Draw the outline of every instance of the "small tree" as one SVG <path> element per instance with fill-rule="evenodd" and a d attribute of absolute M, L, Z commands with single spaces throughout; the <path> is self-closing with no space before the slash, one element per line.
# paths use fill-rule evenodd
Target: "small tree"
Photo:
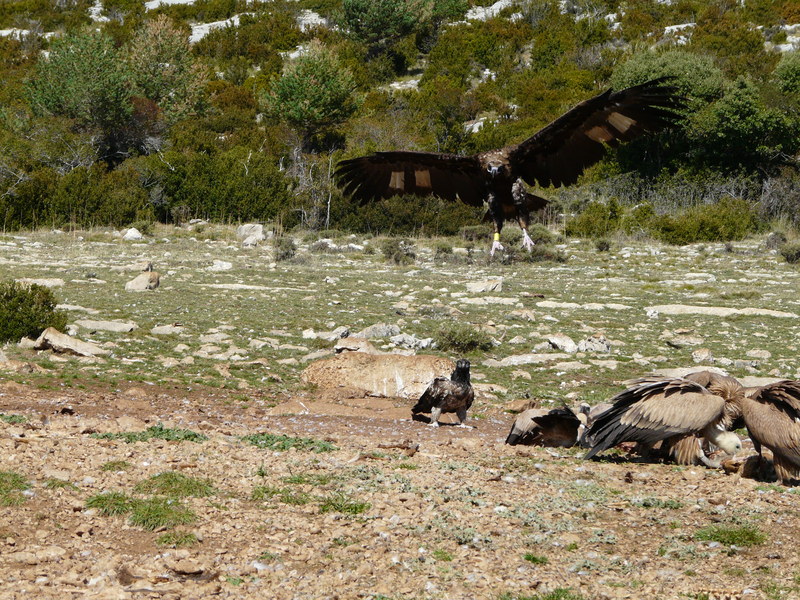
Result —
<path fill-rule="evenodd" d="M 161 15 L 138 30 L 126 50 L 126 64 L 133 78 L 133 93 L 147 99 L 156 104 L 168 123 L 190 115 L 198 107 L 207 78 L 204 70 L 191 54 L 186 34 L 172 24 L 168 17 Z"/>
<path fill-rule="evenodd" d="M 49 288 L 35 284 L 28 285 L 11 280 L 0 283 L 0 343 L 12 341 L 17 342 L 23 337 L 38 337 L 45 328 L 52 327 L 63 330 L 66 325 L 67 319 L 66 313 L 55 309 L 57 302 L 52 292 Z"/>
<path fill-rule="evenodd" d="M 128 123 L 132 113 L 130 98 L 131 86 L 131 75 L 110 37 L 100 33 L 69 35 L 53 43 L 49 57 L 38 62 L 35 74 L 28 87 L 28 95 L 34 112 L 68 117 L 84 128 L 99 130 L 108 148 L 108 154 L 113 155 L 121 149 L 124 128 Z"/>
<path fill-rule="evenodd" d="M 410 34 L 431 18 L 431 4 L 422 0 L 344 0 L 342 4 L 341 24 L 351 37 L 369 47 L 373 54 L 390 48 L 402 38 Z"/>
<path fill-rule="evenodd" d="M 268 113 L 285 121 L 300 134 L 302 148 L 308 151 L 314 136 L 343 122 L 356 110 L 361 100 L 355 95 L 356 85 L 351 73 L 340 65 L 333 53 L 320 45 L 314 45 L 311 49 L 286 67 L 282 76 L 272 81 L 270 88 L 261 99 Z"/>

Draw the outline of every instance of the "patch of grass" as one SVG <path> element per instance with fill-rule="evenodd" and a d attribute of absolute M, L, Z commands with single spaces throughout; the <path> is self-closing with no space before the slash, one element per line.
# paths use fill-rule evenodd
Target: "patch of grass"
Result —
<path fill-rule="evenodd" d="M 531 596 L 519 596 L 508 593 L 502 594 L 498 600 L 585 600 L 584 596 L 578 593 L 572 591 L 568 588 L 559 588 L 546 594 Z"/>
<path fill-rule="evenodd" d="M 354 515 L 360 514 L 370 509 L 372 504 L 366 502 L 362 502 L 350 499 L 347 495 L 341 492 L 336 493 L 321 499 L 320 508 L 320 513 L 337 512 L 345 514 Z"/>
<path fill-rule="evenodd" d="M 50 478 L 45 481 L 44 487 L 48 489 L 60 489 L 65 488 L 73 490 L 78 490 L 78 487 L 72 483 L 68 481 L 56 478 Z"/>
<path fill-rule="evenodd" d="M 167 528 L 194 522 L 197 518 L 196 514 L 176 499 L 164 497 L 155 497 L 134 502 L 130 517 L 130 524 L 152 531 L 163 527 Z"/>
<path fill-rule="evenodd" d="M 10 507 L 24 503 L 25 498 L 22 492 L 30 487 L 23 476 L 17 473 L 9 471 L 0 471 L 0 506 Z"/>
<path fill-rule="evenodd" d="M 276 498 L 281 502 L 285 504 L 296 505 L 304 505 L 309 503 L 312 499 L 310 495 L 302 492 L 298 492 L 285 488 L 280 488 L 272 486 L 265 486 L 256 486 L 251 493 L 250 499 L 257 501 L 261 501 L 269 499 Z"/>
<path fill-rule="evenodd" d="M 282 478 L 282 481 L 289 484 L 302 485 L 323 486 L 329 484 L 334 479 L 332 475 L 326 474 L 316 474 L 305 473 L 301 474 L 295 474 Z"/>
<path fill-rule="evenodd" d="M 747 525 L 738 526 L 734 525 L 710 525 L 695 532 L 694 536 L 696 540 L 707 541 L 715 541 L 728 546 L 733 545 L 743 547 L 747 547 L 761 544 L 765 542 L 768 538 L 767 534 L 761 531 L 755 526 Z"/>
<path fill-rule="evenodd" d="M 154 493 L 172 497 L 203 497 L 215 495 L 217 491 L 208 479 L 204 480 L 197 479 L 179 472 L 171 471 L 166 471 L 153 476 L 137 484 L 134 489 L 140 493 Z"/>
<path fill-rule="evenodd" d="M 206 441 L 208 437 L 188 429 L 172 428 L 165 428 L 161 422 L 141 432 L 126 432 L 95 434 L 91 434 L 91 437 L 99 439 L 121 440 L 127 443 L 131 443 L 153 439 L 160 439 L 168 441 L 186 441 L 197 442 Z"/>
<path fill-rule="evenodd" d="M 316 453 L 335 451 L 337 449 L 335 445 L 329 442 L 318 440 L 311 438 L 301 438 L 275 434 L 261 433 L 263 434 L 253 434 L 240 438 L 244 441 L 260 448 L 282 451 L 288 450 L 292 448 L 305 451 L 312 451 Z"/>
<path fill-rule="evenodd" d="M 121 492 L 107 492 L 94 495 L 87 499 L 86 504 L 86 508 L 96 508 L 103 516 L 114 516 L 129 513 L 132 509 L 137 500 L 132 498 Z"/>
<path fill-rule="evenodd" d="M 199 541 L 196 535 L 193 533 L 181 531 L 172 531 L 163 534 L 156 539 L 156 544 L 162 546 L 174 548 L 190 547 L 196 545 Z"/>
<path fill-rule="evenodd" d="M 547 557 L 537 555 L 530 553 L 526 553 L 523 557 L 525 560 L 534 564 L 539 564 L 544 565 L 549 563 Z"/>
<path fill-rule="evenodd" d="M 415 470 L 420 468 L 419 465 L 407 462 L 402 462 L 395 465 L 396 468 L 401 469 L 411 470 Z"/>
<path fill-rule="evenodd" d="M 113 472 L 124 471 L 131 468 L 132 464 L 127 461 L 123 460 L 115 460 L 113 461 L 109 461 L 105 463 L 101 466 L 101 471 Z"/>
<path fill-rule="evenodd" d="M 0 414 L 0 421 L 10 424 L 23 424 L 27 422 L 27 418 L 21 415 L 9 414 L 11 415 L 4 414 Z"/>
<path fill-rule="evenodd" d="M 432 553 L 433 558 L 438 561 L 449 562 L 453 560 L 453 558 L 451 554 L 445 551 L 440 549 L 435 549 Z"/>

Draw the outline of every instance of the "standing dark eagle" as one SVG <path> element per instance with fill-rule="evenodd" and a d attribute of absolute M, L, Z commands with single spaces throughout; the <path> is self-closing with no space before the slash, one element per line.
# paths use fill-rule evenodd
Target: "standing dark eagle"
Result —
<path fill-rule="evenodd" d="M 429 426 L 438 427 L 438 420 L 442 412 L 455 412 L 459 420 L 459 426 L 468 427 L 464 423 L 467 411 L 472 405 L 474 398 L 474 392 L 470 382 L 470 362 L 465 359 L 457 360 L 456 366 L 449 379 L 444 377 L 435 378 L 425 391 L 412 409 L 412 420 L 417 414 L 430 412 L 431 416 Z"/>
<path fill-rule="evenodd" d="M 658 132 L 680 117 L 675 111 L 684 108 L 684 99 L 676 94 L 676 88 L 667 84 L 668 78 L 660 78 L 618 91 L 608 90 L 581 103 L 521 143 L 469 156 L 423 152 L 399 151 L 380 152 L 339 162 L 335 175 L 344 193 L 361 202 L 404 194 L 422 196 L 433 195 L 449 200 L 459 199 L 469 205 L 482 206 L 485 200 L 488 204 L 488 215 L 494 223 L 494 241 L 490 253 L 504 249 L 498 239 L 505 219 L 515 218 L 523 231 L 523 246 L 530 251 L 533 243 L 527 232 L 531 212 L 544 207 L 549 201 L 526 192 L 524 184 L 557 187 L 575 183 L 582 171 L 602 159 L 607 146 L 615 147 L 649 132 Z"/>

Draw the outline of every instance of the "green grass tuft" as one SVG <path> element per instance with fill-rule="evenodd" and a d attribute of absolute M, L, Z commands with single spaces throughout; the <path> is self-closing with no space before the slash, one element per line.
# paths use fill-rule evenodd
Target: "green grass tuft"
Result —
<path fill-rule="evenodd" d="M 166 471 L 153 476 L 137 484 L 134 488 L 136 492 L 143 493 L 154 493 L 172 497 L 185 497 L 189 496 L 198 497 L 204 497 L 214 495 L 217 491 L 209 480 L 202 480 L 188 476 L 182 473 L 173 471 Z"/>
<path fill-rule="evenodd" d="M 10 424 L 23 424 L 27 422 L 27 418 L 21 415 L 9 414 L 11 415 L 4 414 L 0 414 L 0 421 Z"/>
<path fill-rule="evenodd" d="M 67 488 L 73 490 L 78 490 L 78 487 L 72 483 L 68 481 L 56 478 L 50 478 L 45 481 L 44 486 L 48 489 L 56 489 Z"/>
<path fill-rule="evenodd" d="M 162 546 L 174 548 L 190 547 L 195 545 L 200 542 L 194 533 L 179 531 L 171 531 L 163 534 L 156 539 L 156 544 Z"/>
<path fill-rule="evenodd" d="M 114 460 L 104 463 L 101 467 L 101 471 L 113 472 L 124 471 L 130 469 L 133 465 L 127 461 L 121 460 Z"/>
<path fill-rule="evenodd" d="M 694 536 L 696 540 L 707 541 L 715 541 L 725 545 L 733 545 L 742 547 L 746 547 L 763 544 L 768 538 L 767 534 L 759 530 L 757 527 L 749 525 L 738 526 L 734 525 L 710 525 L 695 532 Z"/>
<path fill-rule="evenodd" d="M 548 563 L 547 557 L 537 555 L 530 553 L 526 553 L 523 557 L 525 560 L 534 564 L 539 564 L 544 565 Z"/>
<path fill-rule="evenodd" d="M 336 493 L 321 499 L 320 508 L 320 512 L 324 513 L 331 512 L 337 512 L 345 514 L 354 515 L 360 514 L 370 509 L 372 504 L 352 500 L 345 494 L 341 492 Z"/>
<path fill-rule="evenodd" d="M 256 486 L 251 493 L 251 500 L 259 501 L 276 498 L 281 502 L 285 504 L 296 505 L 304 505 L 309 503 L 312 499 L 310 495 L 302 492 L 298 492 L 285 488 L 279 488 L 272 486 L 260 486 Z"/>
<path fill-rule="evenodd" d="M 493 349 L 493 344 L 490 336 L 486 333 L 477 329 L 468 323 L 453 322 L 442 326 L 434 335 L 434 340 L 441 351 L 446 352 L 468 353 L 474 351 L 487 351 Z"/>
<path fill-rule="evenodd" d="M 332 443 L 310 438 L 300 438 L 283 435 L 263 433 L 261 434 L 253 434 L 240 438 L 244 441 L 260 448 L 269 449 L 279 451 L 284 451 L 294 448 L 298 450 L 311 451 L 318 453 L 333 451 L 337 449 Z"/>
<path fill-rule="evenodd" d="M 176 499 L 164 497 L 156 497 L 148 499 L 136 501 L 131 511 L 130 524 L 152 531 L 163 527 L 167 528 L 194 522 L 197 518 L 196 514 Z"/>
<path fill-rule="evenodd" d="M 131 443 L 153 439 L 160 439 L 168 441 L 184 441 L 199 442 L 207 440 L 207 436 L 195 432 L 187 429 L 171 428 L 165 428 L 161 422 L 141 432 L 130 432 L 91 434 L 91 437 L 101 439 L 122 440 L 127 443 Z"/>
<path fill-rule="evenodd" d="M 22 492 L 30 487 L 23 476 L 17 473 L 8 471 L 0 471 L 0 506 L 13 506 L 21 504 L 26 500 Z"/>
<path fill-rule="evenodd" d="M 105 516 L 112 516 L 124 514 L 130 512 L 137 501 L 123 493 L 119 492 L 107 492 L 92 496 L 86 500 L 86 508 L 96 508 Z"/>

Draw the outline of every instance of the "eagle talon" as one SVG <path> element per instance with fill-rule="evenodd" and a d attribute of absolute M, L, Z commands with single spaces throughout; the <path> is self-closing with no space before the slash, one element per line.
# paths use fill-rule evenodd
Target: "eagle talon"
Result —
<path fill-rule="evenodd" d="M 535 242 L 531 239 L 527 231 L 523 231 L 523 237 L 522 244 L 523 248 L 529 252 L 531 252 L 533 247 L 535 246 Z"/>
<path fill-rule="evenodd" d="M 490 252 L 490 256 L 494 256 L 495 252 L 499 250 L 500 251 L 505 251 L 505 249 L 503 245 L 498 241 L 494 241 L 491 248 Z"/>
<path fill-rule="evenodd" d="M 438 422 L 434 421 L 432 422 L 427 424 L 427 426 L 437 428 L 435 427 L 439 427 L 439 426 Z"/>

